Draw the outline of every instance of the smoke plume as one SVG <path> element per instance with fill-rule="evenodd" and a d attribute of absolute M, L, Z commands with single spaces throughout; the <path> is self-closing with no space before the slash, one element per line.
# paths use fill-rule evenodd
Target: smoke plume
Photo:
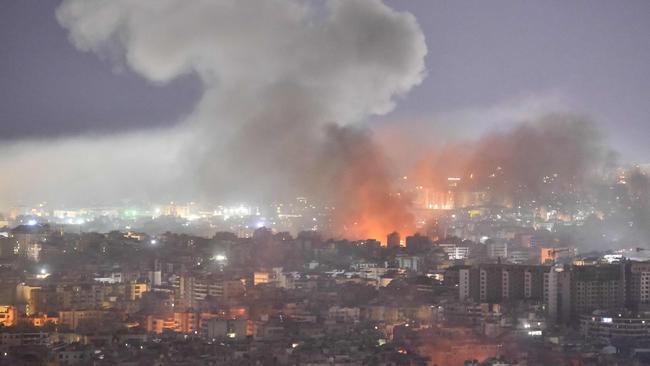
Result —
<path fill-rule="evenodd" d="M 326 182 L 335 188 L 333 194 L 336 211 L 333 228 L 338 228 L 341 236 L 348 238 L 374 238 L 383 242 L 388 233 L 395 231 L 405 234 L 414 233 L 414 219 L 410 211 L 410 203 L 406 197 L 398 196 L 391 184 L 396 180 L 389 172 L 386 158 L 367 132 L 344 127 L 331 126 L 328 131 L 328 140 L 322 155 L 329 161 L 328 170 L 314 176 L 324 177 Z"/>
<path fill-rule="evenodd" d="M 422 185 L 444 189 L 448 177 L 461 178 L 462 189 L 470 191 L 487 191 L 493 203 L 517 204 L 534 201 L 560 207 L 573 204 L 587 195 L 591 184 L 598 181 L 612 166 L 614 155 L 605 145 L 595 125 L 585 117 L 568 114 L 549 114 L 534 120 L 522 123 L 509 129 L 488 134 L 477 140 L 451 143 L 431 153 L 420 163 L 415 176 Z"/>
<path fill-rule="evenodd" d="M 288 0 L 250 1 L 132 1 L 64 0 L 56 14 L 59 23 L 68 30 L 71 42 L 81 50 L 122 59 L 126 65 L 153 83 L 165 83 L 186 74 L 195 74 L 201 80 L 204 90 L 195 110 L 172 130 L 147 134 L 71 139 L 45 143 L 47 148 L 24 149 L 25 144 L 14 145 L 14 155 L 21 161 L 30 162 L 50 154 L 55 155 L 59 173 L 56 178 L 44 173 L 38 184 L 53 192 L 41 192 L 42 197 L 76 195 L 78 201 L 90 198 L 116 199 L 120 192 L 143 198 L 141 192 L 152 186 L 156 195 L 176 197 L 188 196 L 213 200 L 275 200 L 306 194 L 337 204 L 340 222 L 381 222 L 387 233 L 401 224 L 394 219 L 407 217 L 403 205 L 383 205 L 391 201 L 389 177 L 382 158 L 366 133 L 353 126 L 370 116 L 385 114 L 393 109 L 397 100 L 422 81 L 425 75 L 424 60 L 427 50 L 421 30 L 412 14 L 394 11 L 379 0 L 329 0 L 324 3 Z M 23 198 L 34 191 L 33 176 L 17 168 L 14 184 L 1 195 Z M 359 230 L 350 233 L 360 236 L 367 235 L 369 224 L 358 224 Z M 371 208 L 373 212 L 360 211 L 356 206 L 358 202 Z M 135 150 L 125 153 L 139 137 Z M 97 181 L 113 182 L 90 187 Z M 91 174 L 94 179 L 76 179 Z"/>

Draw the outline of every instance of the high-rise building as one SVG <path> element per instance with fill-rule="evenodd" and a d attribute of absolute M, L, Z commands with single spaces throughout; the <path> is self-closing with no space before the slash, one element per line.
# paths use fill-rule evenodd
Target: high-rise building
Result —
<path fill-rule="evenodd" d="M 509 301 L 527 300 L 545 302 L 545 281 L 550 270 L 548 266 L 502 264 L 484 264 L 466 269 L 460 269 L 459 280 L 460 299 L 483 303 L 497 303 Z"/>
<path fill-rule="evenodd" d="M 640 262 L 633 262 L 631 261 L 626 263 L 625 275 L 626 277 L 626 306 L 631 309 L 637 311 L 641 310 L 644 311 L 650 310 L 650 261 Z"/>
<path fill-rule="evenodd" d="M 592 312 L 595 310 L 613 310 L 623 308 L 625 304 L 625 266 L 622 264 L 602 264 L 590 266 L 573 266 L 571 270 L 571 293 L 573 297 L 572 306 L 572 311 L 573 315 L 578 315 Z"/>
<path fill-rule="evenodd" d="M 396 248 L 401 246 L 401 238 L 399 233 L 397 232 L 393 232 L 387 235 L 387 247 L 392 248 Z"/>
<path fill-rule="evenodd" d="M 555 266 L 549 273 L 547 282 L 546 291 L 548 300 L 547 303 L 548 318 L 551 323 L 556 324 L 565 324 L 570 322 L 571 312 L 571 301 L 572 297 L 571 286 L 571 274 L 569 266 Z"/>
<path fill-rule="evenodd" d="M 431 248 L 433 244 L 430 238 L 416 233 L 415 235 L 406 237 L 406 247 L 410 250 L 419 251 L 423 251 Z"/>
<path fill-rule="evenodd" d="M 555 323 L 565 324 L 577 321 L 582 314 L 591 314 L 594 310 L 617 311 L 625 307 L 626 299 L 626 270 L 629 266 L 622 262 L 621 264 L 610 264 L 555 266 L 549 274 L 548 283 L 548 310 L 549 320 Z"/>
<path fill-rule="evenodd" d="M 242 295 L 245 291 L 244 283 L 238 279 L 229 279 L 218 276 L 214 276 L 184 274 L 179 277 L 178 286 L 178 298 L 180 304 L 188 308 L 196 308 L 200 302 L 204 300 L 209 296 L 213 298 L 225 298 Z M 259 274 L 256 271 L 256 276 Z"/>

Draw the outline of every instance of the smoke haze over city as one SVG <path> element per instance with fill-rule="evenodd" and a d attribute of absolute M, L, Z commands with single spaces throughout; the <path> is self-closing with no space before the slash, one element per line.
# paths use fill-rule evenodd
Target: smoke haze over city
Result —
<path fill-rule="evenodd" d="M 192 200 L 265 202 L 304 196 L 338 207 L 338 220 L 348 227 L 357 221 L 355 236 L 368 235 L 375 222 L 384 222 L 382 229 L 390 231 L 413 225 L 406 200 L 389 197 L 396 192 L 395 181 L 403 175 L 417 176 L 421 185 L 436 186 L 448 176 L 476 174 L 475 185 L 490 185 L 481 179 L 500 169 L 499 174 L 516 174 L 503 177 L 503 187 L 494 187 L 503 203 L 514 190 L 524 188 L 533 200 L 540 193 L 537 184 L 547 175 L 560 174 L 561 187 L 571 183 L 576 190 L 612 161 L 613 151 L 602 137 L 599 125 L 583 114 L 578 117 L 562 98 L 535 96 L 490 109 L 461 111 L 430 117 L 433 123 L 425 129 L 428 135 L 412 132 L 418 123 L 399 122 L 372 126 L 368 120 L 388 113 L 427 77 L 425 36 L 415 16 L 377 1 L 334 1 L 322 3 L 279 1 L 262 5 L 238 2 L 213 4 L 200 2 L 180 7 L 175 2 L 143 3 L 120 2 L 102 3 L 63 1 L 56 9 L 56 19 L 75 48 L 104 60 L 104 66 L 131 70 L 154 85 L 164 85 L 181 78 L 195 78 L 203 91 L 174 126 L 114 133 L 90 133 L 69 137 L 14 138 L 3 142 L 4 170 L 18 172 L 1 187 L 0 195 L 5 206 L 43 201 L 74 206 L 109 203 L 121 200 Z M 459 135 L 454 129 L 463 119 L 478 123 L 474 133 Z M 19 168 L 55 158 L 57 163 L 33 171 Z M 500 125 L 501 133 L 488 132 L 480 123 Z M 435 44 L 428 57 L 437 58 Z M 487 133 L 478 143 L 470 140 Z M 363 202 L 372 202 L 368 210 Z"/>
<path fill-rule="evenodd" d="M 650 365 L 650 102 L 650 2 L 500 0 L 480 2 L 421 0 L 5 0 L 0 10 L 0 319 L 0 365 L 134 365 L 297 366 L 301 365 L 392 366 Z"/>
<path fill-rule="evenodd" d="M 304 195 L 337 203 L 344 215 L 348 209 L 344 206 L 357 200 L 388 195 L 391 176 L 382 160 L 381 154 L 359 124 L 369 116 L 385 114 L 394 108 L 394 103 L 425 78 L 424 57 L 427 52 L 423 35 L 413 15 L 395 11 L 378 1 L 333 1 L 320 8 L 313 4 L 287 1 L 270 2 L 265 5 L 238 2 L 226 3 L 197 3 L 181 6 L 173 2 L 135 4 L 129 2 L 97 3 L 66 1 L 57 9 L 57 20 L 69 33 L 70 40 L 80 50 L 114 57 L 153 83 L 164 83 L 186 74 L 197 75 L 204 90 L 194 108 L 177 127 L 142 133 L 56 139 L 34 149 L 25 143 L 7 148 L 15 167 L 56 156 L 62 161 L 50 172 L 41 171 L 17 177 L 3 192 L 24 199 L 33 195 L 36 184 L 44 188 L 41 199 L 51 201 L 61 199 L 82 204 L 122 199 L 152 199 L 152 194 L 178 198 L 275 200 Z M 99 169 L 100 174 L 84 174 L 90 169 Z M 372 162 L 361 170 L 357 169 L 366 161 Z M 51 188 L 58 198 L 48 192 Z"/>

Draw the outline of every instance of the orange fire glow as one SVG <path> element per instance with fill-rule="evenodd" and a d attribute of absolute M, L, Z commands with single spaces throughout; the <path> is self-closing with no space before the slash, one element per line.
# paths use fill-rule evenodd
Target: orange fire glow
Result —
<path fill-rule="evenodd" d="M 413 234 L 415 225 L 414 218 L 410 211 L 411 201 L 394 190 L 385 158 L 378 149 L 371 141 L 355 139 L 353 148 L 345 144 L 348 149 L 346 165 L 339 176 L 336 185 L 336 192 L 337 202 L 334 218 L 334 227 L 339 228 L 341 237 L 352 239 L 375 239 L 385 244 L 387 234 L 395 231 L 400 232 L 403 236 Z"/>

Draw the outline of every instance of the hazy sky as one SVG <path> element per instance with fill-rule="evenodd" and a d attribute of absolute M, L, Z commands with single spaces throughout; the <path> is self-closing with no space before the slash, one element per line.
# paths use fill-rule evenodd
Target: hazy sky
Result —
<path fill-rule="evenodd" d="M 469 111 L 474 121 L 456 126 L 459 135 L 497 121 L 488 117 L 483 125 L 480 113 L 501 108 L 548 104 L 590 115 L 601 124 L 615 147 L 627 157 L 640 162 L 650 161 L 650 57 L 650 2 L 642 0 L 619 1 L 394 1 L 386 2 L 394 8 L 413 12 L 424 31 L 429 51 L 427 58 L 428 78 L 403 99 L 394 111 L 373 123 L 423 126 L 430 124 L 440 128 L 432 121 Z M 201 94 L 201 87 L 197 78 L 190 75 L 164 85 L 153 85 L 108 54 L 102 59 L 91 53 L 80 52 L 67 40 L 67 32 L 57 23 L 54 13 L 59 1 L 23 0 L 4 0 L 0 6 L 0 140 L 13 140 L 26 137 L 57 137 L 83 133 L 105 133 L 173 124 L 191 111 Z"/>

